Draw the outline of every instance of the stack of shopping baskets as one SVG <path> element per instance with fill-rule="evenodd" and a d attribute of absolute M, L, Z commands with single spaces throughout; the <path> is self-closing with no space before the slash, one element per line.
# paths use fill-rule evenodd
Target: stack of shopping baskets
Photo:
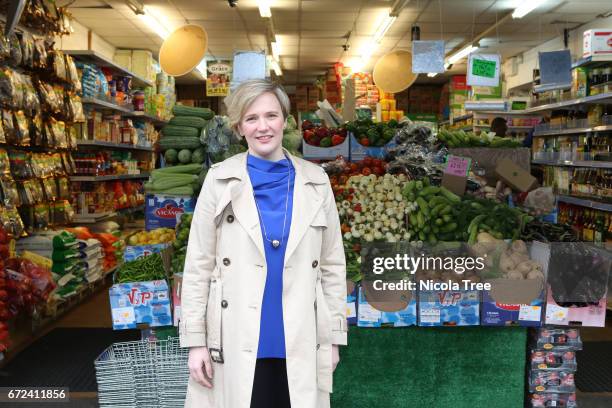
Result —
<path fill-rule="evenodd" d="M 98 401 L 100 407 L 127 408 L 164 408 L 183 407 L 186 393 L 189 374 L 187 363 L 188 359 L 188 349 L 180 347 L 178 339 L 172 337 L 167 340 L 126 342 L 113 344 L 94 361 L 98 386 Z"/>

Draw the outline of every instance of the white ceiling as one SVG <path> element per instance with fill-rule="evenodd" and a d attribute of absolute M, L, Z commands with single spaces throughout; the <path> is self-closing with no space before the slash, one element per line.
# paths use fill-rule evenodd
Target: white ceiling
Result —
<path fill-rule="evenodd" d="M 371 37 L 394 2 L 390 0 L 270 0 L 274 29 L 281 48 L 280 64 L 283 70 L 283 80 L 286 84 L 309 83 L 339 60 L 346 64 L 360 55 L 360 49 Z M 524 0 L 410 0 L 400 14 L 365 68 L 371 69 L 378 56 L 399 48 L 409 48 L 411 26 L 418 22 L 423 40 L 445 39 L 447 53 L 468 41 L 509 13 Z M 201 24 L 207 31 L 209 38 L 209 58 L 230 58 L 235 50 L 267 50 L 266 34 L 268 26 L 265 19 L 260 17 L 256 0 L 238 0 L 236 7 L 230 8 L 227 0 L 146 0 L 141 2 L 166 18 L 166 24 L 172 29 L 187 23 Z M 522 19 L 509 19 L 482 39 L 480 45 L 493 52 L 500 52 L 503 58 L 511 57 L 562 34 L 564 27 L 572 28 L 596 19 L 599 14 L 612 11 L 611 0 L 544 0 L 542 5 Z M 162 40 L 137 17 L 124 0 L 76 0 L 68 9 L 78 21 L 118 48 L 146 48 L 158 53 Z M 465 70 L 459 63 L 450 72 Z M 342 48 L 350 34 L 347 52 Z"/>

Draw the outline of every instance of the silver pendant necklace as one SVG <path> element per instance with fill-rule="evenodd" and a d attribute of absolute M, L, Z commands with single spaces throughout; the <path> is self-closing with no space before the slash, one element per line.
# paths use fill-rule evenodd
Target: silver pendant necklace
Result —
<path fill-rule="evenodd" d="M 275 249 L 282 245 L 284 239 L 284 235 L 285 231 L 288 206 L 288 200 L 290 189 L 291 166 L 289 163 L 289 169 L 287 179 L 287 190 L 284 216 L 283 227 L 281 235 L 281 241 L 276 239 L 270 240 L 268 236 L 264 221 L 255 196 L 255 193 L 253 194 L 260 221 L 264 230 L 264 236 L 267 241 L 270 242 Z"/>

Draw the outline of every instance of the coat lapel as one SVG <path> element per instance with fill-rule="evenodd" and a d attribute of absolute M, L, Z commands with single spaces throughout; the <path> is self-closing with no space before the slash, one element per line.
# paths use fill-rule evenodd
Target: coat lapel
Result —
<path fill-rule="evenodd" d="M 296 249 L 312 220 L 321 207 L 323 200 L 311 184 L 324 184 L 328 181 L 322 169 L 314 169 L 304 165 L 301 161 L 292 156 L 287 150 L 283 149 L 293 164 L 296 173 L 295 177 L 291 225 L 285 255 L 285 264 Z M 234 213 L 237 219 L 244 228 L 258 249 L 263 259 L 265 260 L 265 253 L 259 218 L 255 202 L 252 185 L 250 181 L 246 167 L 247 153 L 242 153 L 229 162 L 221 165 L 218 174 L 217 178 L 236 178 L 241 179 L 231 187 L 230 196 Z"/>

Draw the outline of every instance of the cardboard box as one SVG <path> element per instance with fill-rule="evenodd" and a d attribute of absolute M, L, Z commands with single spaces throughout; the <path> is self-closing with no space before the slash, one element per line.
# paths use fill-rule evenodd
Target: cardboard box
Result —
<path fill-rule="evenodd" d="M 385 291 L 383 296 L 382 291 L 377 294 L 373 287 L 372 282 L 363 281 L 358 291 L 358 318 L 357 325 L 360 327 L 381 327 L 385 326 L 396 327 L 403 327 L 416 325 L 417 319 L 417 307 L 416 296 L 414 292 L 407 290 Z"/>
<path fill-rule="evenodd" d="M 173 325 L 178 326 L 182 316 L 181 311 L 181 290 L 182 286 L 183 274 L 181 273 L 175 273 L 173 276 L 172 289 L 172 293 L 173 317 Z"/>
<path fill-rule="evenodd" d="M 172 321 L 169 292 L 167 282 L 164 280 L 153 281 L 115 284 L 109 290 L 110 303 L 114 330 L 132 329 L 137 328 L 137 324 L 145 324 L 150 327 L 165 326 L 170 325 Z"/>
<path fill-rule="evenodd" d="M 296 96 L 298 97 L 302 97 L 307 98 L 308 96 L 308 87 L 304 85 L 299 85 L 297 86 L 296 87 Z"/>
<path fill-rule="evenodd" d="M 124 262 L 128 262 L 133 261 L 138 259 L 152 254 L 161 252 L 171 244 L 165 243 L 159 243 L 161 244 L 156 244 L 133 246 L 126 246 L 124 253 Z"/>
<path fill-rule="evenodd" d="M 607 296 L 602 297 L 597 304 L 585 307 L 561 307 L 555 302 L 553 297 L 552 288 L 548 284 L 547 291 L 547 295 L 545 323 L 549 325 L 577 325 L 591 327 L 605 327 L 605 321 L 607 306 Z"/>
<path fill-rule="evenodd" d="M 500 160 L 495 169 L 495 172 L 499 178 L 514 189 L 523 192 L 527 192 L 537 187 L 538 183 L 536 178 L 534 177 L 527 171 L 517 165 L 509 159 L 505 158 Z"/>
<path fill-rule="evenodd" d="M 335 146 L 325 147 L 319 147 L 310 145 L 304 140 L 302 140 L 302 150 L 303 158 L 307 160 L 311 159 L 318 160 L 333 160 L 339 155 L 349 158 L 350 151 L 349 148 L 350 142 L 348 137 L 346 137 L 343 143 Z"/>
<path fill-rule="evenodd" d="M 583 58 L 595 56 L 601 56 L 603 55 L 608 56 L 612 55 L 612 29 L 592 29 L 584 32 L 583 35 Z"/>
<path fill-rule="evenodd" d="M 419 326 L 470 326 L 479 325 L 480 321 L 480 292 L 475 290 L 441 291 L 433 291 L 421 290 L 419 293 Z"/>
<path fill-rule="evenodd" d="M 178 218 L 184 213 L 193 213 L 195 208 L 196 200 L 191 196 L 166 195 L 162 194 L 150 194 L 146 196 L 145 215 L 145 228 L 147 231 L 159 228 L 175 228 Z"/>
<path fill-rule="evenodd" d="M 357 325 L 357 313 L 358 307 L 357 302 L 358 290 L 358 286 L 353 281 L 347 280 L 347 321 L 349 325 Z"/>
<path fill-rule="evenodd" d="M 349 133 L 349 137 L 346 139 L 350 139 L 350 161 L 359 161 L 363 160 L 367 156 L 378 158 L 384 158 L 388 148 L 396 146 L 397 144 L 394 139 L 394 138 L 389 142 L 385 145 L 381 147 L 376 147 L 364 146 L 360 144 L 352 133 Z"/>

